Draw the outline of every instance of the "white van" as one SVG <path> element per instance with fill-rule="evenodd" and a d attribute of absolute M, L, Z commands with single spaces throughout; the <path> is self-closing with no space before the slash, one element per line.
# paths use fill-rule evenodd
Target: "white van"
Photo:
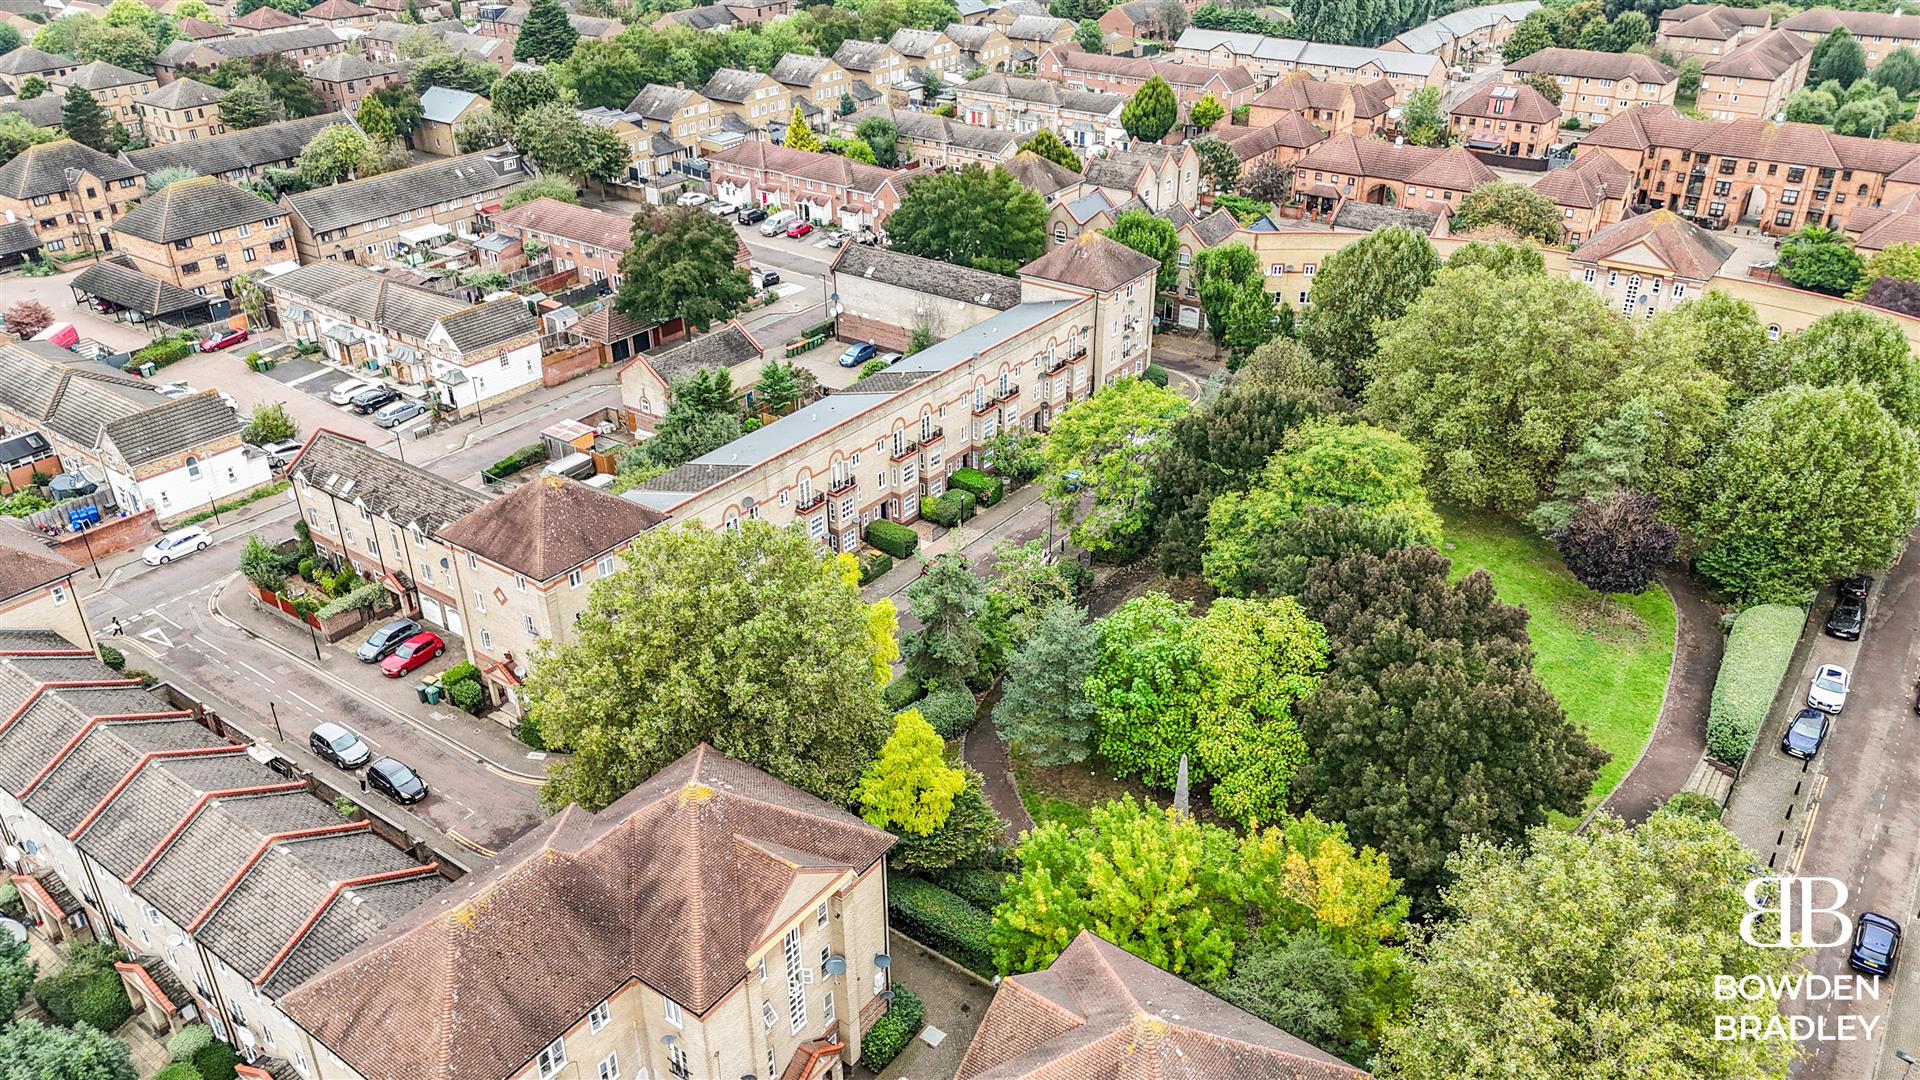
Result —
<path fill-rule="evenodd" d="M 759 231 L 763 236 L 772 237 L 783 234 L 790 223 L 797 219 L 798 215 L 792 211 L 781 211 L 771 215 L 760 224 Z"/>

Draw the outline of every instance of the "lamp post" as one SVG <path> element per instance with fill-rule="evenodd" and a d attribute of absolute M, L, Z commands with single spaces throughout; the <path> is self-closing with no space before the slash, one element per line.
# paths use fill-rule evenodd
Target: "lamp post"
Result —
<path fill-rule="evenodd" d="M 101 578 L 97 563 L 97 559 L 91 549 L 90 540 L 86 534 L 89 526 L 83 524 L 78 531 L 82 537 L 84 546 L 89 557 L 89 562 L 97 581 Z"/>
<path fill-rule="evenodd" d="M 271 700 L 269 702 L 271 718 L 275 728 L 277 737 L 280 741 L 284 741 L 285 737 L 277 715 L 277 703 Z"/>

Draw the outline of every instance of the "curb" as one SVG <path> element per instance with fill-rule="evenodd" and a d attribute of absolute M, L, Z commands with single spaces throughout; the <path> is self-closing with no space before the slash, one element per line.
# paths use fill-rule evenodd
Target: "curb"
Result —
<path fill-rule="evenodd" d="M 1575 834 L 1582 832 L 1599 813 L 1608 806 L 1645 759 L 1670 721 L 1667 711 L 1667 706 L 1681 671 L 1678 649 L 1681 633 L 1680 604 L 1675 603 L 1676 616 L 1673 636 L 1670 648 L 1670 667 L 1655 723 L 1631 766 L 1622 775 L 1611 791 L 1583 816 L 1574 829 Z M 1671 600 L 1673 595 L 1663 580 L 1661 587 L 1668 592 Z"/>

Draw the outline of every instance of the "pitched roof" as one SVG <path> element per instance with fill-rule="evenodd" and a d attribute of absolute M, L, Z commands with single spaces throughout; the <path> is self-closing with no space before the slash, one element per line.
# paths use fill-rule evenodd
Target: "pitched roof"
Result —
<path fill-rule="evenodd" d="M 1643 55 L 1556 47 L 1544 49 L 1506 65 L 1507 70 L 1526 73 L 1537 72 L 1581 78 L 1594 78 L 1612 81 L 1631 79 L 1641 83 L 1664 84 L 1675 81 L 1678 77 L 1677 71 Z"/>
<path fill-rule="evenodd" d="M 31 790 L 23 802 L 58 833 L 78 835 L 77 845 L 179 926 L 193 925 L 195 940 L 276 999 L 323 966 L 374 936 L 391 918 L 424 902 L 444 883 L 433 864 L 421 865 L 359 823 L 344 823 L 334 810 L 156 695 L 130 684 L 89 655 L 75 656 L 56 636 L 43 632 L 10 633 L 0 647 L 0 707 L 17 718 L 0 733 L 0 774 L 9 790 Z M 54 688 L 60 682 L 86 682 L 89 686 Z"/>
<path fill-rule="evenodd" d="M 1404 31 L 1393 40 L 1414 53 L 1436 53 L 1448 43 L 1481 30 L 1496 26 L 1503 20 L 1516 23 L 1541 6 L 1538 0 L 1514 0 L 1510 2 L 1465 8 Z"/>
<path fill-rule="evenodd" d="M 202 40 L 233 35 L 234 31 L 228 27 L 193 17 L 175 18 L 174 28 L 183 37 L 190 40 Z"/>
<path fill-rule="evenodd" d="M 129 70 L 104 61 L 97 61 L 83 65 L 70 73 L 50 80 L 53 84 L 63 86 L 77 86 L 90 91 L 100 90 L 154 81 L 154 76 Z"/>
<path fill-rule="evenodd" d="M 202 62 L 198 58 L 211 54 L 215 63 L 227 59 L 272 55 L 303 49 L 343 43 L 343 39 L 330 27 L 318 27 L 303 24 L 295 28 L 264 33 L 218 38 L 194 42 L 180 41 L 169 44 L 156 58 L 156 66 L 173 67 Z"/>
<path fill-rule="evenodd" d="M 834 272 L 998 310 L 1008 310 L 1020 302 L 1020 282 L 1014 278 L 868 245 L 848 244 L 842 247 L 829 268 Z"/>
<path fill-rule="evenodd" d="M 569 806 L 508 847 L 490 868 L 464 879 L 392 926 L 388 932 L 281 1001 L 282 1010 L 365 1075 L 421 1075 L 453 1080 L 490 1079 L 518 1072 L 540 1048 L 620 987 L 635 979 L 695 1014 L 704 1013 L 748 976 L 747 958 L 804 873 L 863 873 L 894 843 L 891 835 L 702 744 L 598 814 Z M 555 947 L 528 949 L 529 934 Z"/>
<path fill-rule="evenodd" d="M 1742 46 L 1726 56 L 1715 60 L 1702 70 L 1705 75 L 1773 80 L 1794 70 L 1813 50 L 1815 44 L 1788 30 L 1773 30 Z"/>
<path fill-rule="evenodd" d="M 1853 240 L 1856 250 L 1869 253 L 1881 250 L 1895 243 L 1920 243 L 1920 198 L 1911 193 L 1876 207 L 1858 207 L 1846 218 L 1845 231 Z"/>
<path fill-rule="evenodd" d="M 627 111 L 641 115 L 648 119 L 663 122 L 672 121 L 685 101 L 696 92 L 683 87 L 668 86 L 663 84 L 652 84 L 642 88 L 627 107 Z"/>
<path fill-rule="evenodd" d="M 937 30 L 902 27 L 893 34 L 888 43 L 890 47 L 903 56 L 918 58 L 925 58 L 938 46 L 944 34 Z"/>
<path fill-rule="evenodd" d="M 1920 146 L 1893 140 L 1836 135 L 1821 126 L 1801 123 L 1773 123 L 1752 118 L 1721 122 L 1688 120 L 1669 105 L 1630 110 L 1616 115 L 1589 134 L 1579 145 L 1628 149 L 1640 152 L 1656 147 L 1690 150 L 1699 154 L 1763 159 L 1813 167 L 1867 170 L 1903 179 L 1902 170 L 1916 170 L 1906 175 L 1920 175 Z"/>
<path fill-rule="evenodd" d="M 1075 90 L 1050 80 L 990 73 L 962 84 L 959 91 L 984 95 L 1006 97 L 1012 100 L 1057 106 L 1063 109 L 1107 116 L 1125 105 L 1127 98 L 1122 95 L 1097 91 Z"/>
<path fill-rule="evenodd" d="M 807 55 L 795 53 L 785 53 L 771 70 L 770 77 L 776 82 L 793 87 L 811 87 L 830 59 L 825 57 Z"/>
<path fill-rule="evenodd" d="M 77 66 L 76 61 L 23 45 L 0 56 L 0 74 L 18 76 L 33 74 L 45 75 L 49 72 Z"/>
<path fill-rule="evenodd" d="M 710 100 L 742 104 L 769 77 L 761 72 L 723 67 L 715 70 L 699 93 Z"/>
<path fill-rule="evenodd" d="M 1703 281 L 1714 277 L 1735 250 L 1731 245 L 1669 211 L 1658 210 L 1628 218 L 1598 230 L 1569 257 L 1576 263 L 1596 263 L 1643 244 L 1677 277 Z"/>
<path fill-rule="evenodd" d="M 0 345 L 0 404 L 34 422 L 35 426 L 83 447 L 98 447 L 109 424 L 173 402 L 153 389 L 150 384 L 46 342 L 14 342 Z M 242 426 L 230 409 L 226 412 L 233 432 Z M 80 275 L 105 266 L 118 266 L 104 260 Z M 195 302 L 206 303 L 204 298 L 194 296 Z"/>
<path fill-rule="evenodd" d="M 543 197 L 497 213 L 493 217 L 494 223 L 611 249 L 623 249 L 630 244 L 632 233 L 632 219 L 619 215 Z"/>
<path fill-rule="evenodd" d="M 833 60 L 848 71 L 869 72 L 892 51 L 888 43 L 849 39 L 842 42 L 833 55 Z"/>
<path fill-rule="evenodd" d="M 327 21 L 374 17 L 378 13 L 375 9 L 363 6 L 350 0 L 323 0 L 301 13 L 303 18 L 311 20 L 323 20 Z"/>
<path fill-rule="evenodd" d="M 1319 170 L 1353 176 L 1383 179 L 1401 183 L 1465 190 L 1499 178 L 1491 169 L 1460 146 L 1446 150 L 1337 135 L 1309 150 L 1297 165 L 1295 170 Z"/>
<path fill-rule="evenodd" d="M 478 93 L 437 86 L 433 86 L 420 96 L 421 115 L 423 120 L 449 124 L 455 123 L 464 111 L 476 102 L 487 103 Z"/>
<path fill-rule="evenodd" d="M 325 429 L 315 431 L 289 467 L 288 475 L 335 498 L 366 507 L 370 514 L 387 516 L 401 527 L 417 525 L 425 532 L 437 535 L 442 528 L 484 506 L 488 500 L 483 494 L 396 459 L 356 439 Z"/>
<path fill-rule="evenodd" d="M 761 140 L 750 140 L 707 155 L 708 160 L 823 182 L 865 192 L 873 192 L 895 177 L 895 171 L 856 161 L 837 155 L 813 153 L 789 148 Z"/>
<path fill-rule="evenodd" d="M 490 150 L 411 167 L 287 196 L 288 205 L 314 232 L 319 233 L 452 200 L 466 198 L 515 183 L 529 175 L 525 162 L 517 153 Z"/>
<path fill-rule="evenodd" d="M 214 104 L 223 98 L 226 91 L 187 77 L 178 77 L 137 99 L 140 104 L 162 109 L 174 110 L 198 107 Z"/>
<path fill-rule="evenodd" d="M 1049 52 L 1059 60 L 1064 72 L 1090 72 L 1111 77 L 1144 82 L 1156 74 L 1176 88 L 1198 89 L 1209 86 L 1217 80 L 1224 91 L 1234 92 L 1252 89 L 1255 84 L 1252 72 L 1244 66 L 1216 68 L 1141 57 L 1125 57 L 1089 53 L 1071 42 L 1052 46 Z"/>
<path fill-rule="evenodd" d="M 1720 5 L 1689 4 L 1662 12 L 1659 18 L 1659 35 L 1665 38 L 1682 38 L 1720 42 L 1731 40 L 1750 28 L 1767 26 L 1772 14 L 1764 10 L 1732 8 Z"/>
<path fill-rule="evenodd" d="M 958 1069 L 955 1080 L 1093 1080 L 1365 1080 L 1368 1074 L 1084 930 L 1046 969 L 1006 978 L 997 990 Z"/>
<path fill-rule="evenodd" d="M 1281 147 L 1305 149 L 1325 140 L 1329 135 L 1297 112 L 1289 112 L 1273 123 L 1259 128 L 1248 128 L 1237 131 L 1229 130 L 1226 141 L 1242 162 Z"/>
<path fill-rule="evenodd" d="M 664 515 L 614 495 L 567 478 L 542 476 L 491 501 L 440 530 L 440 537 L 450 543 L 537 582 L 549 581 L 598 558 L 665 520 Z"/>
<path fill-rule="evenodd" d="M 1055 244 L 1041 257 L 1021 268 L 1021 276 L 1066 284 L 1099 292 L 1107 292 L 1154 272 L 1159 264 L 1153 258 L 1096 232 L 1086 232 L 1065 244 Z"/>
<path fill-rule="evenodd" d="M 273 7 L 263 7 L 230 20 L 230 25 L 235 28 L 256 31 L 267 31 L 301 26 L 305 25 L 302 19 Z"/>
<path fill-rule="evenodd" d="M 1430 211 L 1368 203 L 1353 199 L 1343 199 L 1333 219 L 1334 228 L 1371 232 L 1395 225 L 1411 228 L 1429 236 L 1433 233 L 1440 216 Z"/>
<path fill-rule="evenodd" d="M 139 466 L 191 451 L 237 433 L 242 428 L 232 406 L 223 401 L 218 390 L 209 389 L 173 399 L 162 405 L 127 415 L 105 424 L 104 436 L 130 465 Z"/>
<path fill-rule="evenodd" d="M 1372 118 L 1384 116 L 1391 107 L 1396 91 L 1389 79 L 1378 79 L 1360 84 L 1323 81 L 1308 72 L 1295 72 L 1279 80 L 1252 101 L 1255 106 L 1295 110 L 1314 109 L 1332 111 L 1351 109 L 1356 117 Z"/>
<path fill-rule="evenodd" d="M 47 545 L 44 539 L 27 531 L 24 526 L 0 525 L 0 599 L 11 599 L 71 576 L 80 570 L 79 564 Z"/>
<path fill-rule="evenodd" d="M 77 274 L 69 284 L 74 289 L 94 297 L 107 300 L 117 306 L 149 317 L 187 311 L 208 305 L 208 299 L 167 282 L 157 280 L 135 269 L 131 260 L 110 257 L 101 260 Z"/>
<path fill-rule="evenodd" d="M 902 137 L 977 151 L 998 157 L 1011 154 L 1020 141 L 1019 136 L 1013 132 L 969 124 L 923 110 L 894 110 L 883 106 L 863 113 L 855 122 L 867 116 L 882 116 L 892 121 Z"/>
<path fill-rule="evenodd" d="M 0 223 L 0 254 L 13 254 L 32 251 L 41 245 L 32 221 L 23 219 L 13 221 Z"/>
<path fill-rule="evenodd" d="M 1024 186 L 1045 197 L 1053 194 L 1079 181 L 1080 175 L 1065 166 L 1029 151 L 1019 151 L 1012 159 L 1001 166 Z"/>
<path fill-rule="evenodd" d="M 1580 155 L 1570 167 L 1551 171 L 1533 184 L 1533 190 L 1552 199 L 1559 206 L 1580 209 L 1592 209 L 1611 199 L 1623 199 L 1633 188 L 1633 174 L 1611 156 L 1603 153 Z"/>
<path fill-rule="evenodd" d="M 969 25 L 954 23 L 944 28 L 943 33 L 965 52 L 978 52 L 989 44 L 993 35 L 998 32 L 996 27 L 980 25 Z"/>
<path fill-rule="evenodd" d="M 344 82 L 375 78 L 397 73 L 398 68 L 390 64 L 375 62 L 354 54 L 342 52 L 330 55 L 306 69 L 305 76 L 311 80 L 327 82 Z"/>
<path fill-rule="evenodd" d="M 132 210 L 113 224 L 112 229 L 158 243 L 165 244 L 214 231 L 258 222 L 285 214 L 280 207 L 252 192 L 215 177 L 201 176 L 170 183 L 160 191 L 149 195 Z"/>
<path fill-rule="evenodd" d="M 151 173 L 170 168 L 185 168 L 202 175 L 219 175 L 250 172 L 263 167 L 291 162 L 319 132 L 332 125 L 352 122 L 344 113 L 323 113 L 315 116 L 286 121 L 228 133 L 210 138 L 158 145 L 124 152 L 125 159 L 141 172 Z"/>
<path fill-rule="evenodd" d="M 529 309 L 525 300 L 516 295 L 483 302 L 441 317 L 438 322 L 453 344 L 462 354 L 481 352 L 499 344 L 538 331 L 539 323 Z"/>
<path fill-rule="evenodd" d="M 1073 25 L 1070 21 L 1047 15 L 1024 15 L 1017 18 L 1002 31 L 1008 39 L 1017 41 L 1050 42 L 1058 40 L 1066 32 L 1071 30 Z"/>
<path fill-rule="evenodd" d="M 670 386 L 675 381 L 707 368 L 727 369 L 761 359 L 764 349 L 757 339 L 736 321 L 672 347 L 640 357 Z"/>
<path fill-rule="evenodd" d="M 1207 30 L 1189 26 L 1181 35 L 1175 45 L 1176 50 L 1207 52 L 1221 51 L 1235 56 L 1290 63 L 1298 66 L 1357 71 L 1372 65 L 1384 74 L 1429 77 L 1445 69 L 1445 64 L 1437 55 L 1421 52 L 1401 52 L 1392 50 L 1328 44 L 1238 32 Z"/>
<path fill-rule="evenodd" d="M 1920 16 L 1861 11 L 1842 11 L 1826 8 L 1815 8 L 1789 17 L 1779 25 L 1784 29 L 1810 32 L 1823 35 L 1844 25 L 1855 37 L 1870 36 L 1900 38 L 1909 40 L 1920 39 Z"/>
<path fill-rule="evenodd" d="M 322 260 L 270 278 L 265 287 L 283 302 L 290 300 L 347 314 L 363 324 L 388 328 L 416 341 L 425 341 L 437 327 L 443 328 L 459 351 L 470 353 L 535 330 L 538 324 L 518 296 L 473 305 L 448 295 L 404 284 L 356 265 Z"/>
<path fill-rule="evenodd" d="M 35 126 L 41 128 L 58 129 L 62 124 L 63 96 L 56 94 L 44 94 L 31 99 L 0 102 L 0 114 L 18 114 Z"/>
<path fill-rule="evenodd" d="M 104 181 L 130 179 L 143 175 L 142 170 L 70 139 L 59 140 L 30 146 L 0 168 L 0 193 L 23 201 L 68 190 L 67 169 L 81 169 Z"/>
<path fill-rule="evenodd" d="M 1525 84 L 1504 83 L 1495 75 L 1473 87 L 1467 94 L 1448 109 L 1449 115 L 1479 118 L 1495 118 L 1519 123 L 1538 124 L 1559 124 L 1561 109 L 1550 102 L 1536 89 Z"/>

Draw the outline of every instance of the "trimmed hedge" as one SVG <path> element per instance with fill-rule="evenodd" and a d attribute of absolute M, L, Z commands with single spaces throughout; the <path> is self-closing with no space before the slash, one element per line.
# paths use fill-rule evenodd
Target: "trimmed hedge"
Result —
<path fill-rule="evenodd" d="M 889 906 L 894 925 L 905 933 L 964 967 L 988 977 L 995 975 L 989 936 L 993 920 L 989 914 L 946 889 L 921 879 L 897 874 L 889 874 Z"/>
<path fill-rule="evenodd" d="M 204 1024 L 193 1024 L 181 1029 L 166 1041 L 166 1047 L 171 1058 L 177 1062 L 187 1062 L 204 1046 L 216 1040 L 210 1027 Z"/>
<path fill-rule="evenodd" d="M 889 682 L 882 692 L 883 701 L 893 712 L 899 712 L 920 699 L 926 689 L 919 678 L 908 673 L 902 673 Z"/>
<path fill-rule="evenodd" d="M 991 912 L 1002 901 L 1005 882 L 1010 875 L 1002 871 L 980 867 L 962 866 L 938 872 L 932 876 L 935 883 L 984 911 Z"/>
<path fill-rule="evenodd" d="M 468 713 L 477 715 L 485 705 L 485 691 L 480 682 L 472 679 L 455 682 L 448 688 L 447 693 L 452 703 Z"/>
<path fill-rule="evenodd" d="M 878 519 L 868 523 L 865 536 L 866 542 L 896 559 L 910 559 L 917 549 L 919 535 L 912 528 L 890 520 Z"/>
<path fill-rule="evenodd" d="M 548 457 L 543 443 L 536 443 L 522 448 L 496 462 L 485 470 L 482 475 L 488 478 L 499 480 Z"/>
<path fill-rule="evenodd" d="M 972 692 L 961 686 L 935 686 L 917 705 L 924 719 L 944 738 L 958 738 L 974 725 L 979 705 Z"/>
<path fill-rule="evenodd" d="M 922 498 L 920 505 L 921 516 L 939 525 L 951 528 L 971 518 L 974 512 L 975 496 L 971 493 L 955 487 L 938 498 Z"/>
<path fill-rule="evenodd" d="M 450 693 L 452 684 L 467 681 L 478 682 L 480 678 L 479 668 L 470 661 L 462 660 L 449 667 L 441 676 L 442 685 L 448 687 Z"/>
<path fill-rule="evenodd" d="M 152 1080 L 202 1080 L 199 1072 L 189 1062 L 176 1062 L 166 1066 L 154 1075 Z"/>
<path fill-rule="evenodd" d="M 911 1041 L 921 1028 L 924 1020 L 924 1004 L 919 998 L 903 986 L 896 984 L 892 987 L 895 997 L 884 1014 L 871 1026 L 861 1040 L 861 1063 L 876 1073 L 884 1069 Z"/>
<path fill-rule="evenodd" d="M 236 1075 L 235 1065 L 237 1061 L 236 1053 L 229 1044 L 216 1040 L 199 1049 L 189 1060 L 196 1073 L 205 1080 L 232 1080 Z"/>
<path fill-rule="evenodd" d="M 71 950 L 68 965 L 58 972 L 36 980 L 32 989 L 34 999 L 63 1026 L 85 1023 L 106 1032 L 117 1030 L 132 1014 L 132 1007 L 113 963 L 120 954 L 113 947 L 94 944 L 76 946 Z"/>
<path fill-rule="evenodd" d="M 1738 766 L 1751 750 L 1789 665 L 1807 614 L 1800 608 L 1768 603 L 1743 610 L 1734 622 L 1712 695 L 1707 730 L 1707 747 L 1713 757 Z"/>
<path fill-rule="evenodd" d="M 882 551 L 872 551 L 860 554 L 857 559 L 860 574 L 859 584 L 863 586 L 892 570 L 895 564 L 892 556 Z"/>
<path fill-rule="evenodd" d="M 1158 364 L 1149 364 L 1143 375 L 1144 380 L 1166 389 L 1170 380 L 1169 372 Z"/>
<path fill-rule="evenodd" d="M 952 487 L 971 494 L 976 498 L 980 506 L 987 507 L 995 505 L 1004 494 L 1004 484 L 1000 479 L 986 475 L 978 470 L 968 467 L 964 467 L 955 471 L 949 482 Z"/>
<path fill-rule="evenodd" d="M 101 662 L 106 666 L 117 672 L 124 669 L 126 661 L 124 653 L 120 650 L 114 647 L 102 644 L 98 646 L 97 652 Z"/>
<path fill-rule="evenodd" d="M 182 359 L 193 353 L 194 347 L 191 342 L 175 338 L 160 340 L 134 351 L 131 355 L 129 366 L 137 372 L 144 364 L 151 363 L 157 369 Z"/>

